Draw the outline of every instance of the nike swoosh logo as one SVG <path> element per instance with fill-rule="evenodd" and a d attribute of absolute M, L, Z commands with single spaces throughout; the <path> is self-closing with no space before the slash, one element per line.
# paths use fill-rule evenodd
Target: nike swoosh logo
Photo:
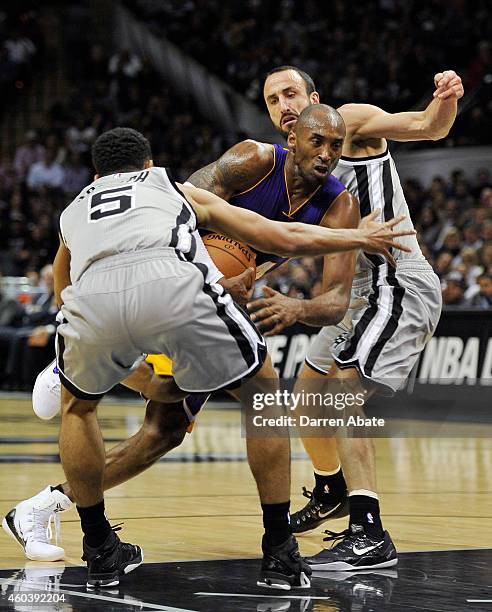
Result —
<path fill-rule="evenodd" d="M 359 549 L 354 546 L 352 550 L 353 550 L 354 554 L 360 556 L 377 548 L 381 546 L 384 542 L 384 540 L 379 543 L 373 546 L 365 547 L 366 548 Z"/>
<path fill-rule="evenodd" d="M 318 513 L 320 517 L 324 517 L 333 514 L 341 505 L 341 503 L 339 503 L 331 509 L 323 513 L 320 510 Z"/>

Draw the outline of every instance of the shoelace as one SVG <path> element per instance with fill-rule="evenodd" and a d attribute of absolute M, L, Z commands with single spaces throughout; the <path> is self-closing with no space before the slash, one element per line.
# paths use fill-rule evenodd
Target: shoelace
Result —
<path fill-rule="evenodd" d="M 315 503 L 314 495 L 312 491 L 308 490 L 303 485 L 303 496 L 309 499 L 311 503 L 303 509 L 299 511 L 300 520 L 304 520 L 311 517 L 311 513 L 312 511 L 318 512 L 321 510 L 321 506 L 319 503 Z M 313 517 L 315 517 L 314 512 L 313 513 Z"/>
<path fill-rule="evenodd" d="M 307 488 L 303 486 L 302 488 L 303 490 L 303 496 L 309 499 L 312 499 L 313 497 L 313 492 L 309 490 L 307 490 Z"/>
<path fill-rule="evenodd" d="M 55 512 L 49 515 L 49 517 L 46 531 L 46 535 L 49 540 L 52 540 L 54 532 L 55 545 L 59 544 L 61 529 L 61 525 L 59 513 Z M 50 526 L 53 522 L 53 528 Z"/>
<path fill-rule="evenodd" d="M 350 535 L 350 533 L 349 529 L 337 533 L 329 530 L 325 530 L 323 533 L 327 534 L 327 537 L 323 538 L 323 541 L 332 542 L 332 546 L 339 540 L 343 540 Z"/>
<path fill-rule="evenodd" d="M 46 543 L 53 539 L 53 534 L 55 537 L 55 543 L 58 544 L 60 533 L 60 516 L 55 512 L 50 512 L 46 519 L 46 510 L 44 509 L 33 508 L 32 512 L 33 516 L 33 531 L 34 539 L 41 542 Z"/>

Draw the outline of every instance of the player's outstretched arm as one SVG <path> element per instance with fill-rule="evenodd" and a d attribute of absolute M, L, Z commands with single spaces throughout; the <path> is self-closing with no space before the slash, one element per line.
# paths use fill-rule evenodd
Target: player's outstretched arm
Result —
<path fill-rule="evenodd" d="M 306 255 L 318 255 L 337 252 L 343 252 L 361 248 L 368 252 L 382 254 L 395 264 L 390 252 L 391 247 L 407 251 L 410 250 L 394 241 L 398 236 L 413 235 L 415 230 L 398 231 L 394 232 L 392 228 L 403 220 L 404 215 L 382 224 L 373 221 L 381 211 L 375 211 L 362 221 L 358 229 L 332 229 L 300 223 L 286 223 L 269 220 L 251 211 L 235 207 L 207 191 L 186 185 L 181 187 L 195 209 L 199 225 L 205 228 L 224 233 L 232 238 L 244 242 L 261 251 L 275 254 L 285 257 L 296 257 Z"/>
<path fill-rule="evenodd" d="M 399 141 L 437 140 L 446 137 L 455 120 L 457 112 L 457 101 L 465 94 L 461 79 L 453 70 L 448 70 L 441 73 L 437 73 L 434 78 L 435 89 L 431 103 L 422 111 L 394 113 L 388 113 L 378 107 L 367 104 L 346 104 L 338 109 L 346 124 L 348 133 L 353 140 L 361 139 L 382 138 Z"/>
<path fill-rule="evenodd" d="M 59 307 L 64 303 L 61 297 L 61 291 L 71 284 L 70 271 L 70 263 L 71 259 L 70 252 L 65 245 L 62 239 L 60 237 L 60 242 L 58 250 L 53 263 L 54 291 L 55 300 L 58 307 Z"/>

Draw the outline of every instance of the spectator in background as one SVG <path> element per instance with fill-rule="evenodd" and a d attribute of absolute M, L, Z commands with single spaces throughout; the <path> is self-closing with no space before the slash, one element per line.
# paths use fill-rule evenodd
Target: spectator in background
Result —
<path fill-rule="evenodd" d="M 466 247 L 461 250 L 459 257 L 459 263 L 457 264 L 455 269 L 462 274 L 467 286 L 472 286 L 476 284 L 477 277 L 483 272 L 483 268 L 479 264 L 479 259 L 477 251 L 474 248 Z"/>
<path fill-rule="evenodd" d="M 442 226 L 439 218 L 434 208 L 430 206 L 426 206 L 422 211 L 416 225 L 417 230 L 421 239 L 428 245 L 436 243 L 438 237 L 442 230 Z"/>
<path fill-rule="evenodd" d="M 69 155 L 67 165 L 66 163 L 62 189 L 67 198 L 71 198 L 78 194 L 81 190 L 91 182 L 91 176 L 89 170 L 86 165 L 82 164 L 81 155 L 78 153 L 73 153 Z"/>
<path fill-rule="evenodd" d="M 93 143 L 97 136 L 97 130 L 91 125 L 86 125 L 86 123 L 83 115 L 78 115 L 72 125 L 66 130 L 65 141 L 69 152 L 76 154 L 88 153 Z"/>
<path fill-rule="evenodd" d="M 14 159 L 13 165 L 19 179 L 24 180 L 30 167 L 35 163 L 44 160 L 45 148 L 38 141 L 38 134 L 33 130 L 29 130 L 25 135 L 23 144 L 17 148 Z"/>
<path fill-rule="evenodd" d="M 473 196 L 477 199 L 479 199 L 482 191 L 485 188 L 492 188 L 492 184 L 489 170 L 486 168 L 482 168 L 477 171 L 476 177 L 476 181 L 475 185 L 472 190 Z"/>
<path fill-rule="evenodd" d="M 466 305 L 464 296 L 465 294 L 466 284 L 462 276 L 459 272 L 451 272 L 446 277 L 444 281 L 442 294 L 443 298 L 443 304 L 448 307 L 458 307 Z"/>
<path fill-rule="evenodd" d="M 480 230 L 479 226 L 469 221 L 463 228 L 463 239 L 462 246 L 468 248 L 476 250 L 480 249 L 483 243 L 479 236 Z"/>
<path fill-rule="evenodd" d="M 456 264 L 460 262 L 458 256 L 460 252 L 461 248 L 461 235 L 459 231 L 456 227 L 450 227 L 447 231 L 444 238 L 442 246 L 439 252 L 443 251 L 451 254 L 453 258 L 452 263 L 454 265 L 458 265 Z"/>
<path fill-rule="evenodd" d="M 23 314 L 24 312 L 22 306 L 16 300 L 7 298 L 3 293 L 1 283 L 1 274 L 0 277 L 0 328 L 5 327 L 16 327 L 21 323 Z"/>
<path fill-rule="evenodd" d="M 486 273 L 479 276 L 477 280 L 478 284 L 477 290 L 472 297 L 467 300 L 466 305 L 470 307 L 486 309 L 492 309 L 492 273 Z"/>
<path fill-rule="evenodd" d="M 35 54 L 36 48 L 32 40 L 22 35 L 20 31 L 16 30 L 12 34 L 4 43 L 4 46 L 8 53 L 8 59 L 14 64 L 22 67 L 29 62 L 30 58 Z"/>
<path fill-rule="evenodd" d="M 27 177 L 27 186 L 32 190 L 39 190 L 43 188 L 57 189 L 61 188 L 64 179 L 65 173 L 63 168 L 60 164 L 56 162 L 57 150 L 52 146 L 46 149 L 43 161 L 35 162 L 30 168 Z"/>
<path fill-rule="evenodd" d="M 109 64 L 109 75 L 111 78 L 111 90 L 112 96 L 117 102 L 119 107 L 125 108 L 127 92 L 133 83 L 135 83 L 142 69 L 142 63 L 139 57 L 125 48 L 111 57 Z"/>
<path fill-rule="evenodd" d="M 42 347 L 47 345 L 55 331 L 55 320 L 58 309 L 55 302 L 54 293 L 53 273 L 51 265 L 47 265 L 41 271 L 41 280 L 40 287 L 41 291 L 26 308 L 22 321 L 22 326 L 16 328 L 9 326 L 0 329 L 0 353 L 6 354 L 4 363 L 0 365 L 0 372 L 3 372 L 4 378 L 10 386 L 17 384 L 25 385 L 24 374 L 25 353 L 29 352 L 26 347 Z M 46 364 L 52 359 L 48 354 Z M 34 370 L 30 362 L 30 371 Z"/>
<path fill-rule="evenodd" d="M 480 251 L 480 260 L 485 272 L 491 273 L 492 269 L 492 241 L 485 243 L 482 247 Z"/>

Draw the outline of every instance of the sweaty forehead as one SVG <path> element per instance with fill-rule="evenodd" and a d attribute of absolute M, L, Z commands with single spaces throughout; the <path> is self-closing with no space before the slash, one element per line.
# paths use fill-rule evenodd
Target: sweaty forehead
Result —
<path fill-rule="evenodd" d="M 313 113 L 308 116 L 302 117 L 297 121 L 296 132 L 300 133 L 302 136 L 306 136 L 312 133 L 320 134 L 326 137 L 337 138 L 343 138 L 345 135 L 345 124 L 334 114 L 332 115 Z"/>
<path fill-rule="evenodd" d="M 289 69 L 281 72 L 275 73 L 267 77 L 264 86 L 264 93 L 265 97 L 275 94 L 279 94 L 283 90 L 290 87 L 293 87 L 302 91 L 306 92 L 306 86 L 304 81 L 300 75 L 294 70 Z"/>

